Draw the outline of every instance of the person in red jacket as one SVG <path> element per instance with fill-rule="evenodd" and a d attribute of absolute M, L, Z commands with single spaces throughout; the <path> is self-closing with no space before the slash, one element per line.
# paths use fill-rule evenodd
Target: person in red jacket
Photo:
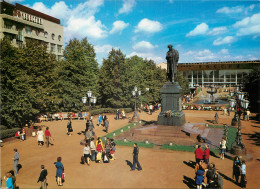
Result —
<path fill-rule="evenodd" d="M 46 147 L 49 147 L 51 134 L 49 130 L 49 127 L 47 127 L 45 131 L 46 143 Z"/>
<path fill-rule="evenodd" d="M 198 147 L 195 151 L 196 163 L 199 163 L 202 159 L 203 161 L 203 158 L 204 154 L 202 148 L 201 150 L 201 145 L 198 145 Z"/>
<path fill-rule="evenodd" d="M 210 150 L 207 144 L 205 144 L 205 148 L 206 148 L 204 151 L 204 161 L 208 166 L 210 154 Z"/>

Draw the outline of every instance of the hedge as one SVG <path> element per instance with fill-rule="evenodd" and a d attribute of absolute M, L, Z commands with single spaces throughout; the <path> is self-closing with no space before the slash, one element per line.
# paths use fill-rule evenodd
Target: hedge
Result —
<path fill-rule="evenodd" d="M 16 132 L 22 129 L 20 128 L 11 128 L 13 129 L 9 129 L 1 130 L 0 135 L 0 139 L 6 139 L 4 138 L 14 137 Z"/>
<path fill-rule="evenodd" d="M 116 113 L 116 110 L 118 109 L 114 108 L 102 108 L 94 110 L 91 111 L 91 115 L 98 115 L 104 113 Z M 134 111 L 131 109 L 133 108 L 122 108 L 118 110 L 120 110 L 120 113 L 122 109 L 124 109 L 126 114 L 127 113 Z"/>
<path fill-rule="evenodd" d="M 0 125 L 0 130 L 6 130 L 8 128 L 6 126 L 2 125 Z"/>

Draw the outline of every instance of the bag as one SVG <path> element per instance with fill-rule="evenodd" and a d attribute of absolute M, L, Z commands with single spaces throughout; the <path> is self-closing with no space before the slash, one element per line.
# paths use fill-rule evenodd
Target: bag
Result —
<path fill-rule="evenodd" d="M 91 153 L 92 153 L 91 156 L 91 161 L 95 161 L 96 157 L 95 151 L 92 150 Z"/>
<path fill-rule="evenodd" d="M 65 174 L 63 170 L 62 174 L 62 178 L 64 181 L 65 177 Z"/>
<path fill-rule="evenodd" d="M 103 153 L 99 152 L 98 151 L 96 159 L 97 161 L 101 161 L 102 159 L 102 154 Z"/>
<path fill-rule="evenodd" d="M 109 163 L 109 159 L 108 159 L 107 155 L 104 155 L 103 163 L 104 162 L 105 163 Z"/>
<path fill-rule="evenodd" d="M 85 160 L 84 156 L 81 156 L 81 162 L 79 163 L 84 164 L 85 162 Z"/>

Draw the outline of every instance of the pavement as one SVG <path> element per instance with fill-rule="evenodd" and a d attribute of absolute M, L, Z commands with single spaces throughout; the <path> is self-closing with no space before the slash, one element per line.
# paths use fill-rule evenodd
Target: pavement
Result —
<path fill-rule="evenodd" d="M 140 148 L 139 160 L 143 169 L 142 171 L 130 171 L 130 166 L 132 161 L 132 154 L 133 148 L 125 146 L 116 146 L 115 160 L 108 164 L 103 163 L 99 164 L 91 162 L 90 166 L 80 164 L 80 158 L 83 153 L 83 147 L 79 143 L 85 136 L 76 134 L 85 129 L 85 120 L 72 120 L 72 126 L 74 131 L 72 136 L 66 135 L 67 127 L 66 129 L 67 121 L 60 121 L 44 122 L 40 124 L 50 127 L 50 131 L 54 139 L 54 145 L 47 148 L 46 146 L 38 147 L 36 137 L 29 137 L 26 141 L 20 142 L 20 141 L 4 144 L 1 150 L 1 176 L 2 180 L 5 173 L 13 168 L 13 149 L 17 148 L 20 155 L 20 163 L 22 167 L 17 178 L 17 185 L 20 188 L 39 188 L 40 184 L 37 181 L 41 171 L 40 167 L 43 163 L 48 171 L 47 181 L 50 188 L 189 188 L 194 187 L 194 178 L 195 174 L 193 166 L 190 162 L 194 161 L 194 154 L 190 152 L 183 152 L 144 148 Z M 260 188 L 260 143 L 259 138 L 260 128 L 260 124 L 252 120 L 250 121 L 242 121 L 243 129 L 242 127 L 243 140 L 249 153 L 253 155 L 253 161 L 247 163 L 247 175 L 248 183 L 247 188 Z M 215 163 L 220 172 L 223 177 L 224 184 L 224 188 L 240 188 L 232 182 L 232 161 L 228 159 L 222 160 L 217 157 L 210 157 L 210 161 Z M 186 123 L 204 123 L 214 119 L 215 111 L 206 111 L 186 110 Z M 65 168 L 65 181 L 63 186 L 58 187 L 55 180 L 56 170 L 54 163 L 60 155 L 62 158 L 62 162 Z M 122 120 L 114 120 L 115 115 L 108 115 L 110 123 L 109 133 L 124 126 L 128 123 L 128 119 Z M 159 112 L 149 115 L 144 112 L 140 114 L 140 119 L 148 121 L 156 121 Z M 219 115 L 219 120 L 220 124 L 231 124 L 232 115 L 230 116 Z M 105 134 L 102 127 L 95 126 L 95 131 L 97 136 L 104 136 Z M 94 123 L 97 123 L 97 116 L 94 116 Z M 126 116 L 131 117 L 132 113 Z M 5 186 L 4 180 L 2 185 Z"/>

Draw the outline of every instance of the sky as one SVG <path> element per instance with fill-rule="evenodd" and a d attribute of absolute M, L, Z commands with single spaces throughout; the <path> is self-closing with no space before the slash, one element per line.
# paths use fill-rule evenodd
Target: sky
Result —
<path fill-rule="evenodd" d="M 88 41 L 94 46 L 99 64 L 102 65 L 103 58 L 107 58 L 109 52 L 112 48 L 119 49 L 128 57 L 136 55 L 144 58 L 151 59 L 158 63 L 166 62 L 165 57 L 168 50 L 167 45 L 172 44 L 175 49 L 177 49 L 180 55 L 179 63 L 211 62 L 218 61 L 260 60 L 260 1 L 245 1 L 199 0 L 91 0 L 62 0 L 58 1 L 52 0 L 16 0 L 18 1 L 9 0 L 9 2 L 16 2 L 50 15 L 59 19 L 64 27 L 65 46 L 70 39 L 75 38 L 80 39 L 87 37 Z"/>

